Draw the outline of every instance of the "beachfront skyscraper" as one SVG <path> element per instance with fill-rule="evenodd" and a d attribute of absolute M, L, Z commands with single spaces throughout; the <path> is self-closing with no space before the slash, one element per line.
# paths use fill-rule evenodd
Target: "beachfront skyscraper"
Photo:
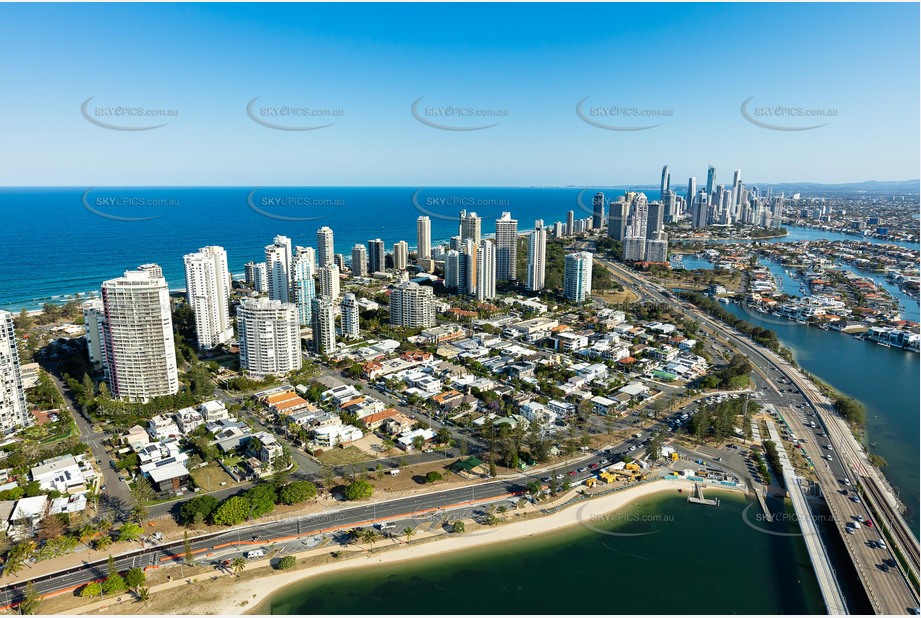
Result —
<path fill-rule="evenodd" d="M 575 229 L 574 221 L 575 223 L 574 213 L 573 209 L 567 212 L 567 217 L 565 235 L 570 237 L 575 235 Z"/>
<path fill-rule="evenodd" d="M 85 302 L 82 307 L 84 320 L 85 337 L 90 365 L 95 372 L 104 368 L 105 361 L 104 332 L 105 312 L 102 300 L 98 298 Z"/>
<path fill-rule="evenodd" d="M 664 199 L 666 192 L 670 190 L 670 176 L 669 169 L 668 165 L 665 165 L 662 170 L 660 185 L 660 201 Z"/>
<path fill-rule="evenodd" d="M 154 269 L 126 271 L 124 276 L 106 281 L 102 285 L 102 298 L 105 312 L 104 339 L 106 376 L 113 395 L 119 399 L 133 401 L 147 401 L 152 398 L 178 393 L 179 385 L 168 285 L 163 277 L 157 277 Z"/>
<path fill-rule="evenodd" d="M 496 281 L 517 281 L 517 249 L 518 235 L 517 231 L 518 221 L 511 218 L 510 212 L 503 212 L 501 217 L 496 222 Z"/>
<path fill-rule="evenodd" d="M 414 282 L 405 282 L 394 287 L 390 302 L 390 325 L 411 328 L 428 328 L 435 325 L 434 290 L 429 286 L 421 286 Z"/>
<path fill-rule="evenodd" d="M 431 222 L 429 216 L 420 216 L 417 220 L 417 259 L 427 259 L 431 258 Z"/>
<path fill-rule="evenodd" d="M 527 273 L 527 289 L 531 291 L 538 291 L 544 288 L 545 282 L 546 252 L 546 246 L 547 232 L 542 220 L 535 221 L 535 229 L 529 234 Z"/>
<path fill-rule="evenodd" d="M 345 293 L 340 305 L 341 319 L 341 334 L 344 339 L 356 339 L 360 337 L 359 318 L 359 308 L 356 296 L 352 293 Z"/>
<path fill-rule="evenodd" d="M 368 262 L 367 257 L 368 253 L 366 247 L 360 243 L 353 246 L 351 254 L 351 266 L 352 276 L 357 277 L 365 277 L 368 273 Z"/>
<path fill-rule="evenodd" d="M 302 356 L 300 346 L 300 328 L 298 322 L 297 310 L 294 304 L 264 298 L 243 300 L 238 306 L 236 310 L 240 349 L 240 366 L 246 376 L 261 380 L 268 376 L 283 376 L 289 372 L 299 370 L 302 365 Z"/>
<path fill-rule="evenodd" d="M 312 312 L 313 316 L 312 334 L 314 351 L 318 354 L 327 355 L 336 351 L 335 319 L 335 306 L 332 298 L 321 296 L 314 299 Z"/>
<path fill-rule="evenodd" d="M 400 240 L 394 244 L 393 255 L 394 268 L 398 270 L 406 270 L 408 263 L 408 257 L 409 253 L 408 248 L 408 242 Z"/>
<path fill-rule="evenodd" d="M 368 241 L 368 259 L 369 265 L 368 270 L 371 275 L 377 272 L 384 272 L 386 269 L 386 261 L 384 243 L 380 238 Z"/>
<path fill-rule="evenodd" d="M 314 277 L 315 273 L 315 255 L 312 247 L 298 247 L 293 261 L 293 280 L 294 300 L 297 310 L 299 327 L 309 327 L 312 323 L 312 301 L 316 294 Z"/>
<path fill-rule="evenodd" d="M 0 311 L 0 431 L 7 432 L 21 426 L 28 424 L 31 417 L 27 412 L 25 393 L 22 382 L 20 361 L 13 314 L 6 311 Z"/>
<path fill-rule="evenodd" d="M 466 289 L 467 276 L 466 259 L 466 254 L 455 250 L 449 250 L 445 255 L 445 286 L 460 293 L 464 293 Z"/>
<path fill-rule="evenodd" d="M 593 254 L 589 252 L 566 254 L 564 265 L 564 296 L 571 301 L 579 303 L 583 302 L 591 296 L 591 284 L 592 276 Z"/>
<path fill-rule="evenodd" d="M 231 288 L 231 280 L 226 251 L 220 246 L 206 246 L 196 252 L 184 256 L 187 302 L 194 312 L 197 342 L 200 349 L 207 350 L 228 342 L 233 338 L 233 327 L 231 321 L 229 308 Z"/>
<path fill-rule="evenodd" d="M 460 222 L 459 231 L 461 242 L 472 239 L 474 243 L 479 243 L 481 236 L 481 218 L 474 212 L 467 213 L 466 209 L 460 212 Z"/>
<path fill-rule="evenodd" d="M 625 236 L 625 228 L 629 212 L 629 205 L 624 196 L 620 196 L 617 201 L 612 201 L 609 205 L 608 232 L 608 237 L 617 240 L 623 240 Z"/>
<path fill-rule="evenodd" d="M 270 299 L 285 302 L 290 302 L 291 261 L 292 257 L 292 246 L 290 238 L 283 236 L 276 236 L 272 244 L 265 247 L 265 258 L 268 295 Z"/>
<path fill-rule="evenodd" d="M 593 198 L 593 205 L 592 228 L 595 229 L 601 229 L 604 224 L 604 216 L 605 196 L 603 192 L 597 192 Z"/>
<path fill-rule="evenodd" d="M 331 228 L 325 226 L 318 229 L 317 234 L 318 249 L 317 253 L 318 263 L 318 267 L 328 266 L 333 264 L 334 248 L 334 243 L 333 232 Z"/>
<path fill-rule="evenodd" d="M 485 239 L 479 243 L 476 255 L 476 272 L 475 295 L 478 300 L 490 300 L 496 296 L 497 264 L 496 246 L 491 240 Z"/>

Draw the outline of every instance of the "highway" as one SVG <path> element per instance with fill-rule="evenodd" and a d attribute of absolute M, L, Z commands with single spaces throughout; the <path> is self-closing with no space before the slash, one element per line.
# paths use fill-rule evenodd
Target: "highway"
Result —
<path fill-rule="evenodd" d="M 902 568 L 884 567 L 886 560 L 897 560 L 891 545 L 884 549 L 874 542 L 881 538 L 878 529 L 863 525 L 852 534 L 846 533 L 846 526 L 860 517 L 872 519 L 866 503 L 868 491 L 861 502 L 854 501 L 854 483 L 858 480 L 862 488 L 871 487 L 870 493 L 879 491 L 883 484 L 876 469 L 868 463 L 866 456 L 844 421 L 837 415 L 831 402 L 799 371 L 778 355 L 754 343 L 742 334 L 705 314 L 688 303 L 669 299 L 661 286 L 647 283 L 621 265 L 602 259 L 606 266 L 617 274 L 621 280 L 644 298 L 678 307 L 702 324 L 705 330 L 728 341 L 750 360 L 754 369 L 753 378 L 762 391 L 773 392 L 771 398 L 784 405 L 778 407 L 783 419 L 796 437 L 809 439 L 801 448 L 813 465 L 829 509 L 874 609 L 879 614 L 907 614 L 916 612 L 919 605 L 918 595 Z M 914 557 L 913 571 L 917 572 L 917 542 L 901 515 L 884 500 L 887 506 L 879 508 L 884 519 L 880 522 L 890 530 L 899 531 L 895 535 L 906 557 Z M 807 428 L 807 417 L 797 401 L 806 401 L 819 425 L 817 429 Z M 831 455 L 832 461 L 825 460 L 824 455 Z"/>

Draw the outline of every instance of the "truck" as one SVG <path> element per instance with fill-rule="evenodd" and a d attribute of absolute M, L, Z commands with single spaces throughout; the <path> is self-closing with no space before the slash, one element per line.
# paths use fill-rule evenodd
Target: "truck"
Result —
<path fill-rule="evenodd" d="M 392 523 L 380 523 L 378 526 L 381 531 L 383 532 L 388 530 L 392 530 L 396 528 L 396 525 Z"/>
<path fill-rule="evenodd" d="M 245 558 L 252 559 L 266 556 L 265 555 L 265 550 L 261 549 L 251 550 L 245 554 Z"/>

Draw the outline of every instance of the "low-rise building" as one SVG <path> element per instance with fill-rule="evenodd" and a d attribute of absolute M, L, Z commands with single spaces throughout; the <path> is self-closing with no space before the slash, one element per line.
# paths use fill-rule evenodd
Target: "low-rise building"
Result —
<path fill-rule="evenodd" d="M 153 440 L 160 440 L 172 437 L 177 437 L 182 435 L 176 423 L 168 415 L 156 415 L 148 421 L 148 426 L 147 430 Z"/>
<path fill-rule="evenodd" d="M 177 426 L 179 430 L 183 435 L 187 435 L 205 423 L 203 416 L 195 407 L 187 407 L 178 411 L 174 418 Z"/>
<path fill-rule="evenodd" d="M 330 426 L 319 427 L 314 430 L 314 442 L 319 447 L 329 448 L 348 443 L 361 439 L 364 436 L 360 429 L 351 425 L 328 425 Z"/>
<path fill-rule="evenodd" d="M 86 480 L 80 465 L 76 458 L 70 455 L 63 455 L 45 461 L 31 469 L 30 474 L 31 480 L 38 482 L 42 490 L 46 491 L 53 490 L 62 493 L 75 493 L 87 491 Z"/>

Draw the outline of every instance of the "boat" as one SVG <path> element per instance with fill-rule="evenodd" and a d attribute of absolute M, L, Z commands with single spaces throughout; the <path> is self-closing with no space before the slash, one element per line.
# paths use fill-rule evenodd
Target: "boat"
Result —
<path fill-rule="evenodd" d="M 888 348 L 892 346 L 891 345 L 889 342 L 881 341 L 877 341 L 877 345 Z"/>
<path fill-rule="evenodd" d="M 819 328 L 823 330 L 829 330 L 829 326 L 827 323 L 823 323 L 819 325 Z"/>
<path fill-rule="evenodd" d="M 801 319 L 796 319 L 796 323 L 799 324 L 806 325 L 807 323 L 805 320 Z"/>
<path fill-rule="evenodd" d="M 859 335 L 855 335 L 854 339 L 862 341 L 865 340 L 865 336 L 861 334 Z"/>

